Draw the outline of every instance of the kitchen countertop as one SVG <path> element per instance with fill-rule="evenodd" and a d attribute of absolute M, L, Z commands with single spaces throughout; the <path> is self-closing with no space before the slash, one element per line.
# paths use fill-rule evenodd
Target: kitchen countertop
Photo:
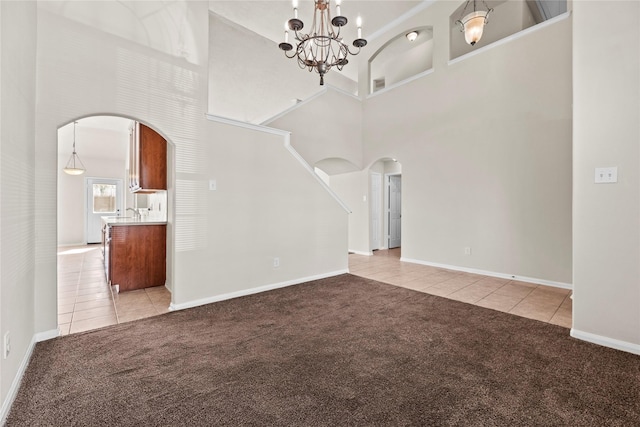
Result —
<path fill-rule="evenodd" d="M 102 219 L 103 223 L 110 226 L 120 226 L 143 225 L 165 225 L 168 223 L 166 221 L 155 218 L 151 218 L 144 216 L 138 218 L 132 217 L 125 217 L 103 216 Z"/>

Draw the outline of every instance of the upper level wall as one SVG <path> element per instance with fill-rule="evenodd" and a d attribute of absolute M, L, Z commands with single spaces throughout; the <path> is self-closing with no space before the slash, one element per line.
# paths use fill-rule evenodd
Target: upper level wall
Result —
<path fill-rule="evenodd" d="M 461 2 L 460 6 L 450 17 L 450 25 L 451 31 L 450 42 L 450 58 L 453 59 L 476 50 L 487 45 L 516 33 L 535 24 L 535 20 L 528 5 L 525 0 L 512 0 L 500 2 L 491 6 L 494 10 L 489 15 L 487 19 L 488 22 L 484 29 L 482 37 L 475 46 L 471 46 L 465 42 L 464 33 L 460 31 L 460 26 L 454 22 L 461 18 L 461 14 L 466 2 Z M 469 14 L 472 10 L 471 6 L 465 11 Z M 480 9 L 485 10 L 481 3 L 478 3 Z"/>
<path fill-rule="evenodd" d="M 572 190 L 571 167 L 571 19 L 564 19 L 538 28 L 448 64 L 449 18 L 457 2 L 438 2 L 403 24 L 402 28 L 425 25 L 434 27 L 434 72 L 404 85 L 367 98 L 364 104 L 364 164 L 386 157 L 397 158 L 403 165 L 403 257 L 423 261 L 566 284 L 571 283 L 571 194 Z M 464 247 L 472 247 L 472 256 L 464 255 Z M 373 41 L 372 52 L 385 37 Z M 399 28 L 389 30 L 389 35 L 398 34 Z M 367 71 L 361 68 L 361 78 Z"/>
<path fill-rule="evenodd" d="M 258 124 L 293 105 L 299 100 L 304 100 L 321 91 L 318 74 L 299 69 L 296 59 L 288 59 L 274 42 L 224 19 L 214 13 L 210 13 L 209 23 L 209 92 L 208 111 L 213 114 L 251 123 Z M 356 84 L 336 70 L 331 70 L 325 78 L 326 83 L 351 93 L 356 93 Z"/>
<path fill-rule="evenodd" d="M 276 118 L 268 122 L 269 126 L 286 130 L 292 133 L 291 141 L 293 146 L 309 164 L 314 165 L 319 161 L 329 158 L 339 158 L 347 160 L 357 167 L 362 169 L 362 105 L 360 99 L 328 87 L 322 93 L 302 103 Z"/>

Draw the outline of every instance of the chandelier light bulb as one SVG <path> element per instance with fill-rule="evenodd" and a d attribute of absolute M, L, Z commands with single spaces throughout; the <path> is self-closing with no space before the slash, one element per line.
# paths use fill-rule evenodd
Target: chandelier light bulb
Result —
<path fill-rule="evenodd" d="M 362 38 L 362 18 L 359 16 L 358 16 L 356 21 L 357 29 L 357 38 L 360 39 Z"/>
<path fill-rule="evenodd" d="M 336 0 L 336 14 L 337 16 L 341 16 L 341 9 L 340 4 L 341 6 L 341 0 Z"/>

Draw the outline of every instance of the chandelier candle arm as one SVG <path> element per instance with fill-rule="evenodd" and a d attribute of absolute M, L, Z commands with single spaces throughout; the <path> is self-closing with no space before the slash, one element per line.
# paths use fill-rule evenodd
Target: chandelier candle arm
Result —
<path fill-rule="evenodd" d="M 361 20 L 358 25 L 358 38 L 352 43 L 358 50 L 353 52 L 345 43 L 340 35 L 340 29 L 348 23 L 347 18 L 341 15 L 340 0 L 336 0 L 336 8 L 337 16 L 331 18 L 330 0 L 314 0 L 314 10 L 311 30 L 306 34 L 301 32 L 304 26 L 303 21 L 298 18 L 297 7 L 297 0 L 293 0 L 294 12 L 294 17 L 288 20 L 285 29 L 284 42 L 279 44 L 279 48 L 284 52 L 286 57 L 291 59 L 295 58 L 300 68 L 306 69 L 317 72 L 320 76 L 320 85 L 324 85 L 324 76 L 330 69 L 334 67 L 340 70 L 348 63 L 348 55 L 356 55 L 360 52 L 360 48 L 365 46 L 368 42 L 362 37 Z M 287 29 L 295 32 L 295 47 L 290 43 Z"/>

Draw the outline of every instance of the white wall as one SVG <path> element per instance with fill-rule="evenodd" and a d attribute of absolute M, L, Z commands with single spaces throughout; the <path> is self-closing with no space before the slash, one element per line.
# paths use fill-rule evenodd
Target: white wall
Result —
<path fill-rule="evenodd" d="M 640 354 L 640 149 L 640 52 L 637 47 L 640 36 L 640 3 L 627 1 L 591 2 L 575 1 L 574 6 L 574 30 L 573 34 L 574 68 L 573 78 L 574 88 L 574 163 L 573 226 L 574 282 L 573 335 L 578 337 Z M 618 184 L 594 184 L 595 167 L 618 167 Z M 593 29 L 597 29 L 598 37 L 593 37 Z"/>
<path fill-rule="evenodd" d="M 176 213 L 176 263 L 179 270 L 174 289 L 173 303 L 179 305 L 217 295 L 329 273 L 347 271 L 347 212 L 318 182 L 313 173 L 303 168 L 283 146 L 282 136 L 261 133 L 214 123 L 207 123 L 202 155 L 206 165 L 203 177 L 180 177 L 176 183 L 177 202 Z M 208 178 L 216 179 L 217 191 L 208 191 Z M 274 269 L 273 260 L 279 258 L 279 267 Z"/>
<path fill-rule="evenodd" d="M 291 141 L 293 146 L 309 164 L 314 165 L 325 159 L 336 158 L 347 160 L 357 167 L 362 169 L 362 110 L 361 101 L 355 97 L 332 88 L 328 86 L 323 92 L 309 100 L 301 103 L 285 114 L 269 121 L 267 125 L 292 132 Z"/>
<path fill-rule="evenodd" d="M 25 368 L 25 357 L 30 350 L 34 333 L 34 297 L 35 239 L 35 213 L 34 182 L 36 174 L 33 118 L 35 113 L 36 2 L 0 2 L 0 233 L 0 338 L 10 332 L 11 342 L 11 351 L 7 359 L 0 355 L 0 400 L 2 404 L 2 415 L 6 414 L 11 397 L 16 390 L 18 373 Z"/>
<path fill-rule="evenodd" d="M 328 157 L 342 157 L 361 167 L 382 158 L 397 158 L 402 164 L 403 186 L 403 258 L 566 286 L 572 284 L 571 219 L 571 19 L 566 19 L 546 25 L 451 64 L 448 57 L 450 38 L 448 23 L 456 4 L 440 1 L 369 43 L 368 52 L 376 52 L 389 39 L 407 28 L 426 26 L 434 28 L 434 72 L 400 87 L 367 97 L 362 104 L 362 161 L 357 161 L 359 146 L 357 127 L 358 100 L 350 107 L 340 100 L 341 94 L 328 92 L 274 120 L 271 125 L 291 131 L 296 150 L 311 164 Z M 360 93 L 366 93 L 368 70 L 366 64 L 360 67 Z M 464 247 L 472 247 L 472 256 L 465 255 Z M 358 250 L 351 235 L 350 249 Z"/>
<path fill-rule="evenodd" d="M 571 282 L 571 20 L 563 20 L 452 64 L 448 64 L 448 18 L 457 4 L 441 1 L 405 23 L 403 27 L 426 25 L 434 27 L 434 72 L 403 86 L 369 97 L 364 103 L 364 164 L 383 158 L 397 158 L 402 164 L 403 186 L 403 258 L 565 284 Z M 371 52 L 385 39 L 381 37 L 371 45 Z M 464 247 L 472 247 L 472 256 L 464 255 Z M 366 83 L 366 70 L 361 69 L 361 80 Z M 397 34 L 398 29 L 391 29 L 388 34 Z"/>
<path fill-rule="evenodd" d="M 170 171 L 169 196 L 169 242 L 175 252 L 169 254 L 174 306 L 182 306 L 258 286 L 299 280 L 306 277 L 346 270 L 347 262 L 346 213 L 315 179 L 282 145 L 285 138 L 206 121 L 207 97 L 208 12 L 206 2 L 128 2 L 94 10 L 92 2 L 42 2 L 38 10 L 38 107 L 36 117 L 36 160 L 39 172 L 36 181 L 37 282 L 36 330 L 44 331 L 56 328 L 56 193 L 57 161 L 56 128 L 77 118 L 95 114 L 112 114 L 139 120 L 154 127 L 171 143 L 170 164 L 175 164 L 175 172 Z M 144 30 L 127 33 L 126 28 L 114 27 L 114 22 L 127 22 Z M 218 179 L 219 191 L 209 193 L 208 184 L 210 178 Z M 273 256 L 281 256 L 281 268 L 272 269 Z M 153 16 L 143 12 L 147 7 L 154 10 Z M 274 163 L 282 174 L 272 173 Z"/>
<path fill-rule="evenodd" d="M 369 193 L 368 189 L 369 183 L 369 172 L 367 170 L 355 172 L 333 175 L 330 178 L 330 187 L 350 209 L 348 232 L 348 250 L 360 254 L 370 254 L 369 209 Z"/>

